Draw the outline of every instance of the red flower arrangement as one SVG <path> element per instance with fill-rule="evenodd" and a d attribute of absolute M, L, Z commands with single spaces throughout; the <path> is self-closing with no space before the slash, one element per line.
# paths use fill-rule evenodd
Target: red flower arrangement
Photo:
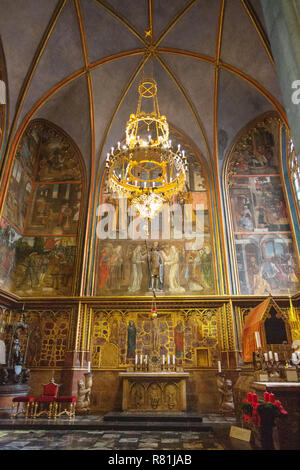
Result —
<path fill-rule="evenodd" d="M 259 401 L 255 393 L 247 392 L 247 399 L 243 400 L 242 408 L 244 421 L 246 423 L 254 423 L 259 427 L 263 424 L 262 419 L 265 423 L 266 419 L 271 422 L 269 423 L 273 426 L 274 419 L 283 415 L 288 415 L 287 411 L 283 407 L 281 402 L 275 399 L 275 395 L 271 393 L 267 392 L 264 393 L 264 401 Z"/>

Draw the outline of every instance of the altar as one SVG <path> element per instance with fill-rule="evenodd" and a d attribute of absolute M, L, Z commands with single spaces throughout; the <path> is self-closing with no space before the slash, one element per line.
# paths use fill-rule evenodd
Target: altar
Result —
<path fill-rule="evenodd" d="M 158 371 L 156 372 L 122 372 L 118 375 L 123 379 L 122 389 L 123 391 L 122 400 L 122 411 L 186 411 L 186 383 L 190 373 L 182 372 Z"/>

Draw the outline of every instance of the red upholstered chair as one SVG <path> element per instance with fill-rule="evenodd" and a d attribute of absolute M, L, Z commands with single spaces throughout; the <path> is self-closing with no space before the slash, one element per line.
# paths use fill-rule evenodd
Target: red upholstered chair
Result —
<path fill-rule="evenodd" d="M 33 410 L 34 402 L 34 397 L 28 396 L 17 396 L 19 397 L 15 397 L 12 399 L 11 418 L 17 417 L 20 414 L 24 414 L 25 418 L 28 418 L 28 416 L 31 416 Z M 21 409 L 20 408 L 20 404 L 22 404 L 23 405 Z"/>
<path fill-rule="evenodd" d="M 34 413 L 34 418 L 46 414 L 50 418 L 51 418 L 56 397 L 57 397 L 58 389 L 59 385 L 54 382 L 53 378 L 49 383 L 43 386 L 43 395 L 39 396 L 40 397 L 35 398 Z M 46 403 L 47 407 L 44 409 Z"/>
<path fill-rule="evenodd" d="M 54 417 L 56 418 L 62 415 L 63 414 L 65 414 L 71 418 L 75 417 L 75 413 L 76 403 L 77 400 L 75 396 L 60 396 L 55 399 L 54 412 Z M 62 407 L 63 405 L 63 409 L 62 411 Z"/>

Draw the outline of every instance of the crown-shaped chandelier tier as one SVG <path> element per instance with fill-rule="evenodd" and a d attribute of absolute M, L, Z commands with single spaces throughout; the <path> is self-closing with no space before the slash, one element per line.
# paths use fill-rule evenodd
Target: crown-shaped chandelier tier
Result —
<path fill-rule="evenodd" d="M 160 212 L 164 203 L 180 192 L 184 191 L 188 167 L 185 152 L 179 145 L 176 150 L 172 148 L 172 143 L 169 137 L 169 128 L 166 117 L 160 115 L 157 96 L 157 84 L 153 78 L 144 78 L 139 85 L 139 98 L 136 114 L 131 114 L 126 126 L 126 142 L 123 146 L 119 141 L 117 146 L 111 148 L 111 152 L 107 154 L 106 165 L 108 173 L 108 179 L 111 190 L 121 197 L 126 197 L 142 217 L 150 219 Z M 153 100 L 153 112 L 148 112 L 142 110 L 142 98 Z"/>

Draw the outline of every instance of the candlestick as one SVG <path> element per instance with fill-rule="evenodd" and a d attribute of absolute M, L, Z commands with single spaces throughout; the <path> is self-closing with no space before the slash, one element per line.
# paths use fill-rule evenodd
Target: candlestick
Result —
<path fill-rule="evenodd" d="M 255 335 L 256 345 L 259 350 L 261 347 L 261 343 L 260 336 L 259 332 L 255 332 Z"/>
<path fill-rule="evenodd" d="M 138 362 L 138 356 L 136 353 L 135 358 L 135 363 L 137 366 Z"/>
<path fill-rule="evenodd" d="M 268 354 L 266 353 L 264 353 L 264 358 L 267 363 L 268 361 Z"/>
<path fill-rule="evenodd" d="M 92 372 L 91 371 L 91 363 L 89 360 L 88 365 L 88 373 Z"/>
<path fill-rule="evenodd" d="M 274 358 L 277 363 L 279 360 L 278 353 L 275 352 L 274 354 Z"/>
<path fill-rule="evenodd" d="M 162 358 L 162 364 L 165 365 L 165 356 L 163 353 Z"/>
<path fill-rule="evenodd" d="M 222 370 L 221 365 L 221 361 L 218 361 L 218 371 L 220 374 Z"/>
<path fill-rule="evenodd" d="M 173 365 L 175 365 L 175 355 L 173 355 Z"/>
<path fill-rule="evenodd" d="M 167 357 L 168 365 L 170 365 L 170 357 L 169 353 Z"/>
<path fill-rule="evenodd" d="M 273 355 L 272 351 L 269 351 L 269 359 L 272 360 L 273 360 Z"/>
<path fill-rule="evenodd" d="M 143 360 L 143 356 L 141 353 L 140 358 L 140 364 L 142 364 Z"/>

